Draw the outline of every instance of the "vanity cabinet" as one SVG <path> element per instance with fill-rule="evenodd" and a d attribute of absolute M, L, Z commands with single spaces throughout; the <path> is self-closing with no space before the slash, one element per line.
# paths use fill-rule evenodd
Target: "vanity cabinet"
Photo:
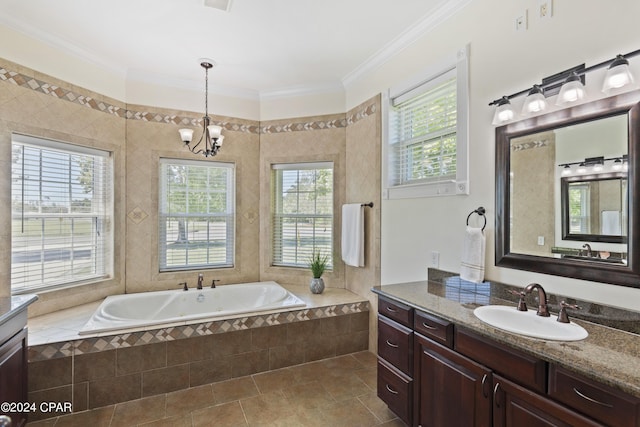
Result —
<path fill-rule="evenodd" d="M 412 425 L 413 419 L 413 391 L 414 387 L 413 372 L 414 361 L 413 350 L 413 331 L 412 326 L 414 309 L 406 305 L 380 297 L 378 307 L 378 359 L 377 382 L 377 394 L 399 418 L 408 425 Z"/>
<path fill-rule="evenodd" d="M 577 426 L 640 427 L 640 399 L 594 381 L 506 345 L 502 344 L 433 315 L 379 295 L 378 328 L 378 395 L 398 417 L 410 426 Z"/>
<path fill-rule="evenodd" d="M 601 426 L 602 425 L 581 415 L 557 403 L 546 397 L 525 388 L 496 374 L 493 378 L 493 425 L 497 427 L 545 427 Z"/>
<path fill-rule="evenodd" d="M 27 402 L 27 329 L 24 328 L 0 345 L 0 402 Z M 0 413 L 0 414 L 9 416 L 12 420 L 12 426 L 17 427 L 23 426 L 27 423 L 26 413 L 20 413 L 12 412 L 10 413 Z"/>
<path fill-rule="evenodd" d="M 416 352 L 416 391 L 417 395 L 415 413 L 416 425 L 423 426 L 491 426 L 491 398 L 492 374 L 489 369 L 462 355 L 421 335 L 415 334 Z"/>

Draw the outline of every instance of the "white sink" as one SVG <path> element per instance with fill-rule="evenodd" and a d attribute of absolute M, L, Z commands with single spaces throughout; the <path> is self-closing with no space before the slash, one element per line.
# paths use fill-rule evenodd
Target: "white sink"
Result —
<path fill-rule="evenodd" d="M 569 341 L 576 341 L 584 339 L 588 336 L 588 332 L 580 326 L 574 323 L 562 323 L 557 321 L 555 316 L 545 317 L 537 316 L 535 310 L 523 311 L 518 311 L 515 307 L 499 305 L 480 306 L 474 310 L 474 314 L 482 321 L 490 325 L 513 333 L 546 340 Z"/>

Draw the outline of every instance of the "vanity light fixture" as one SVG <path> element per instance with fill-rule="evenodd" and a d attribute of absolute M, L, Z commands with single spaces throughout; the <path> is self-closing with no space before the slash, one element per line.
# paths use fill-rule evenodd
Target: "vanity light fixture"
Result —
<path fill-rule="evenodd" d="M 604 81 L 602 91 L 608 95 L 614 90 L 627 86 L 632 85 L 633 87 L 637 87 L 634 81 L 634 79 L 629 69 L 629 62 L 623 55 L 617 55 L 616 59 L 612 61 L 607 70 Z"/>
<path fill-rule="evenodd" d="M 583 64 L 548 77 L 544 78 L 540 84 L 536 84 L 532 87 L 495 100 L 489 103 L 490 107 L 495 105 L 496 109 L 492 124 L 501 125 L 515 119 L 514 109 L 510 106 L 510 100 L 527 94 L 522 110 L 523 115 L 535 114 L 547 108 L 546 98 L 558 94 L 556 105 L 563 106 L 580 101 L 586 94 L 585 86 L 586 74 L 592 71 L 607 67 L 607 70 L 601 91 L 608 95 L 615 91 L 637 87 L 634 78 L 629 69 L 629 59 L 636 56 L 640 55 L 640 49 L 622 55 L 618 55 L 613 59 L 609 60 L 587 67 Z"/>
<path fill-rule="evenodd" d="M 532 113 L 536 113 L 545 109 L 547 105 L 546 99 L 544 95 L 544 92 L 540 85 L 534 84 L 524 101 L 522 112 L 523 115 L 527 115 Z"/>
<path fill-rule="evenodd" d="M 497 105 L 492 123 L 492 124 L 497 125 L 507 122 L 511 120 L 515 117 L 515 112 L 512 105 L 507 97 L 502 97 L 500 100 L 496 101 L 496 105 Z"/>
<path fill-rule="evenodd" d="M 218 125 L 211 125 L 211 119 L 208 115 L 208 72 L 214 65 L 213 61 L 206 59 L 202 59 L 200 64 L 205 70 L 205 115 L 202 120 L 202 135 L 196 144 L 190 145 L 193 135 L 193 129 L 184 128 L 179 130 L 180 136 L 182 140 L 192 153 L 197 154 L 201 154 L 208 158 L 216 155 L 223 143 L 224 137 L 221 133 L 222 127 Z"/>
<path fill-rule="evenodd" d="M 556 105 L 561 106 L 572 103 L 576 102 L 584 98 L 586 91 L 583 83 L 581 79 L 576 72 L 572 72 L 566 79 L 562 85 L 556 101 Z"/>
<path fill-rule="evenodd" d="M 592 172 L 602 172 L 605 168 L 606 162 L 611 161 L 611 169 L 616 171 L 625 170 L 629 169 L 627 163 L 628 155 L 624 155 L 619 157 L 605 158 L 601 156 L 586 158 L 582 161 L 559 164 L 558 166 L 562 168 L 561 176 L 566 176 L 571 175 L 573 172 L 572 166 L 577 165 L 576 174 L 584 174 L 588 172 L 590 167 Z M 624 168 L 626 164 L 627 168 Z"/>

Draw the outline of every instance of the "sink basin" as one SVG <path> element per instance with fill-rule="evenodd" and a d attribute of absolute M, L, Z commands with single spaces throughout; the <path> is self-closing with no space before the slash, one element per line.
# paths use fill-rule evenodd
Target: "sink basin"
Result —
<path fill-rule="evenodd" d="M 480 306 L 474 310 L 474 315 L 482 321 L 490 325 L 503 330 L 517 334 L 546 340 L 569 341 L 576 341 L 584 339 L 588 336 L 588 332 L 580 326 L 574 323 L 565 323 L 557 322 L 556 316 L 545 317 L 537 316 L 535 310 L 523 311 L 518 311 L 515 307 L 499 305 Z"/>

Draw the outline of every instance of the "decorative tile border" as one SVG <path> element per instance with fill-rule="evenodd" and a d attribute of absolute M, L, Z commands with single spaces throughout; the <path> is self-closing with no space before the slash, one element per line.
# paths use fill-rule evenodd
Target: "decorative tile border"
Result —
<path fill-rule="evenodd" d="M 39 345 L 29 347 L 29 362 L 46 360 L 116 349 L 189 338 L 269 326 L 279 325 L 316 319 L 333 317 L 350 314 L 369 311 L 369 304 L 366 300 L 361 302 L 266 314 L 177 326 L 144 331 L 128 332 L 120 334 L 79 339 Z"/>
<path fill-rule="evenodd" d="M 0 67 L 0 81 L 4 81 L 24 88 L 29 89 L 99 111 L 129 120 L 138 120 L 147 122 L 171 124 L 175 125 L 196 127 L 201 126 L 202 119 L 190 117 L 166 114 L 149 111 L 136 111 L 116 106 L 104 101 L 99 101 L 91 97 L 69 90 L 60 87 L 32 77 Z M 376 104 L 366 105 L 362 104 L 351 116 L 337 119 L 318 120 L 306 122 L 293 122 L 285 124 L 259 126 L 236 123 L 229 121 L 219 121 L 213 120 L 212 123 L 221 126 L 228 131 L 256 134 L 271 134 L 275 133 L 343 128 L 371 115 L 377 112 Z"/>

